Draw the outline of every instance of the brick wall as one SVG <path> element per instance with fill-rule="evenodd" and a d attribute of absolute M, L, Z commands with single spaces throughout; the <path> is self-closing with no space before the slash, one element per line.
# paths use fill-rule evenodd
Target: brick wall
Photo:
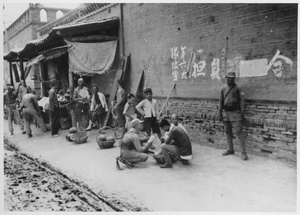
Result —
<path fill-rule="evenodd" d="M 164 99 L 158 101 L 162 103 L 169 93 L 174 83 L 177 83 L 176 88 L 173 92 L 169 104 L 169 113 L 179 113 L 195 144 L 203 144 L 222 148 L 226 148 L 226 140 L 222 124 L 216 120 L 218 112 L 217 108 L 220 89 L 226 82 L 225 77 L 225 72 L 234 71 L 239 76 L 236 81 L 246 94 L 247 101 L 246 108 L 246 123 L 244 127 L 246 138 L 247 150 L 252 153 L 296 162 L 296 118 L 297 84 L 297 23 L 298 9 L 296 4 L 124 4 L 124 26 L 125 54 L 131 53 L 131 71 L 128 84 L 133 93 L 137 88 L 141 71 L 147 71 L 151 57 L 155 58 L 149 77 L 148 87 L 152 87 L 154 95 Z M 266 66 L 261 68 L 256 67 L 256 63 L 252 63 L 252 72 L 266 67 L 268 72 L 260 76 L 240 77 L 242 72 L 241 62 L 257 62 L 254 60 L 261 60 L 266 62 Z M 187 71 L 187 67 L 180 68 L 179 64 L 183 58 L 187 64 L 190 59 L 195 52 L 194 65 L 189 74 L 182 74 Z M 179 61 L 176 66 L 174 59 L 177 53 Z M 178 73 L 177 81 L 174 77 L 175 69 Z M 239 145 L 235 143 L 235 148 L 239 151 Z M 275 56 L 278 50 L 281 57 Z"/>
<path fill-rule="evenodd" d="M 240 75 L 240 61 L 265 60 L 269 65 L 278 50 L 283 57 L 292 60 L 290 64 L 281 58 L 276 60 L 275 64 L 270 67 L 267 74 L 260 76 L 240 78 L 239 82 L 249 99 L 260 100 L 280 100 L 295 101 L 297 96 L 296 84 L 297 70 L 297 4 L 291 4 L 124 4 L 124 28 L 125 52 L 132 55 L 132 61 L 130 82 L 131 88 L 136 89 L 138 84 L 138 78 L 142 71 L 146 71 L 151 57 L 155 57 L 152 72 L 149 77 L 149 86 L 153 87 L 155 94 L 167 96 L 170 88 L 172 87 L 174 78 L 171 72 L 178 71 L 178 87 L 175 97 L 218 98 L 218 91 L 224 83 L 222 79 L 227 71 L 234 71 Z M 184 68 L 175 69 L 173 52 L 176 48 L 180 58 L 183 52 L 180 48 L 184 48 L 184 60 L 188 62 L 193 51 L 195 55 L 196 68 L 191 69 L 197 74 L 190 73 L 187 79 L 183 78 Z M 222 64 L 222 49 L 226 49 L 226 63 Z M 277 69 L 283 72 L 279 77 L 274 74 Z M 217 75 L 212 74 L 217 69 Z"/>
<path fill-rule="evenodd" d="M 243 131 L 245 135 L 247 151 L 251 154 L 266 156 L 296 162 L 297 138 L 296 136 L 297 132 L 297 112 L 296 103 L 288 103 L 260 102 L 247 100 L 245 108 L 245 122 L 243 127 Z M 223 125 L 218 118 L 218 100 L 180 99 L 170 99 L 168 105 L 163 114 L 167 118 L 174 113 L 178 114 L 182 122 L 187 129 L 194 144 L 201 144 L 226 149 L 226 137 Z M 235 150 L 240 151 L 240 147 L 237 139 L 234 139 L 234 146 Z M 160 109 L 166 99 L 158 98 L 159 108 Z"/>
<path fill-rule="evenodd" d="M 159 103 L 162 104 L 174 83 L 174 51 L 176 47 L 182 57 L 182 48 L 185 52 L 184 59 L 188 62 L 194 52 L 195 54 L 195 63 L 187 79 L 183 79 L 183 69 L 178 69 L 179 75 L 176 87 L 169 102 L 169 113 L 178 113 L 190 134 L 194 144 L 203 144 L 215 147 L 226 148 L 226 140 L 222 124 L 217 119 L 219 90 L 225 83 L 225 72 L 232 71 L 241 74 L 240 61 L 265 60 L 268 67 L 267 73 L 262 76 L 240 77 L 235 80 L 245 93 L 247 98 L 244 131 L 246 137 L 247 151 L 250 153 L 288 160 L 296 162 L 296 118 L 297 84 L 297 19 L 298 13 L 297 4 L 142 4 L 123 4 L 123 15 L 124 45 L 125 55 L 131 54 L 130 73 L 127 78 L 126 88 L 135 93 L 138 86 L 142 71 L 147 71 L 151 57 L 155 58 L 149 77 L 148 86 L 152 88 L 155 96 L 159 96 Z M 120 5 L 114 5 L 90 16 L 86 17 L 84 21 L 93 21 L 107 18 L 111 16 L 120 16 Z M 111 86 L 113 77 L 107 77 L 110 81 L 105 83 L 99 78 L 92 79 L 100 86 Z M 235 141 L 235 149 L 239 152 L 239 146 Z M 281 51 L 275 60 L 277 50 Z M 257 68 L 252 64 L 254 72 Z M 282 72 L 279 76 L 276 72 Z"/>

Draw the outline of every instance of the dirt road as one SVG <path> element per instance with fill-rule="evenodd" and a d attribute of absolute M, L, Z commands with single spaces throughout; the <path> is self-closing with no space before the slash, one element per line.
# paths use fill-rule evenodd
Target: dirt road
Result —
<path fill-rule="evenodd" d="M 23 153 L 18 152 L 16 148 L 11 145 L 8 141 L 4 141 L 4 177 L 5 183 L 4 191 L 5 195 L 4 208 L 5 211 L 43 211 L 90 212 L 98 211 L 111 212 L 122 211 L 120 208 L 124 207 L 121 203 L 116 207 L 111 204 L 100 197 L 88 188 L 58 171 L 53 167 L 46 163 L 40 163 L 37 159 L 33 159 L 29 156 Z M 129 208 L 133 211 L 137 211 L 142 210 L 139 208 Z"/>
<path fill-rule="evenodd" d="M 10 142 L 17 147 L 20 151 L 49 164 L 71 178 L 85 185 L 98 196 L 123 211 L 173 211 L 178 212 L 182 211 L 197 212 L 295 212 L 297 204 L 297 170 L 296 165 L 268 158 L 249 154 L 249 161 L 242 161 L 239 152 L 234 155 L 225 157 L 221 156 L 223 150 L 201 145 L 202 144 L 193 141 L 193 158 L 190 166 L 184 166 L 180 162 L 175 164 L 173 169 L 160 169 L 151 155 L 145 163 L 136 164 L 134 168 L 116 171 L 115 158 L 120 152 L 117 142 L 112 149 L 100 149 L 95 140 L 96 130 L 91 130 L 87 143 L 79 144 L 69 142 L 64 138 L 68 131 L 60 131 L 60 136 L 53 139 L 50 133 L 43 133 L 32 126 L 33 132 L 32 139 L 17 132 L 14 137 L 9 138 Z M 8 129 L 5 126 L 4 132 L 7 137 Z M 158 150 L 159 145 L 155 144 Z"/>

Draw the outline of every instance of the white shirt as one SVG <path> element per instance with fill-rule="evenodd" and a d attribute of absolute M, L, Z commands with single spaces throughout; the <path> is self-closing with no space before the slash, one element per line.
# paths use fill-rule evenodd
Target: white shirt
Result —
<path fill-rule="evenodd" d="M 104 94 L 103 94 L 99 92 L 98 91 L 98 95 L 103 108 L 105 108 L 105 111 L 108 111 L 108 108 Z M 91 111 L 95 109 L 96 103 L 94 93 L 91 100 L 91 104 L 90 109 Z"/>
<path fill-rule="evenodd" d="M 154 99 L 153 98 L 151 102 L 147 99 L 145 99 L 139 103 L 136 107 L 136 108 L 145 118 L 149 118 L 153 116 L 153 117 L 157 117 L 158 115 L 157 101 Z"/>

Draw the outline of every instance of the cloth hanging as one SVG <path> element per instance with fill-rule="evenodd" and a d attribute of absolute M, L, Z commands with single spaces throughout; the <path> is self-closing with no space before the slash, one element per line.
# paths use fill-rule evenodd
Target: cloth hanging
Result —
<path fill-rule="evenodd" d="M 90 43 L 70 42 L 66 40 L 64 41 L 69 45 L 71 45 L 75 48 L 69 51 L 69 71 L 82 76 L 91 76 L 95 74 L 102 74 L 107 72 L 111 67 L 114 60 L 116 54 L 116 50 L 118 41 L 114 41 L 97 43 Z"/>

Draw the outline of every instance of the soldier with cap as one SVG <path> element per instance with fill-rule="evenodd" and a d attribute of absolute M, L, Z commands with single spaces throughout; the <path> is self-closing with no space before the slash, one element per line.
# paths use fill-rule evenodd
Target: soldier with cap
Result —
<path fill-rule="evenodd" d="M 241 90 L 235 83 L 235 78 L 236 76 L 234 72 L 228 72 L 226 78 L 228 83 L 222 87 L 221 90 L 219 102 L 219 120 L 223 122 L 225 130 L 227 141 L 228 148 L 222 155 L 224 156 L 234 154 L 233 143 L 233 136 L 232 129 L 239 140 L 241 146 L 242 154 L 242 159 L 247 161 L 248 157 L 246 151 L 245 142 L 244 137 L 242 131 L 242 122 L 244 118 L 244 99 L 245 101 L 244 94 Z M 224 111 L 224 117 L 223 114 L 223 109 Z"/>
<path fill-rule="evenodd" d="M 143 121 L 142 121 L 138 119 L 133 119 L 131 122 L 130 130 L 126 133 L 120 143 L 121 150 L 120 155 L 121 156 L 117 157 L 117 162 L 119 161 L 125 164 L 129 168 L 133 167 L 133 163 L 144 162 L 148 159 L 148 155 L 146 153 L 151 146 L 154 139 L 154 137 L 144 139 L 140 139 L 138 135 L 139 133 L 143 128 Z M 147 143 L 142 146 L 142 141 L 147 141 Z"/>
<path fill-rule="evenodd" d="M 38 103 L 37 96 L 30 92 L 28 92 L 23 96 L 21 108 L 25 121 L 25 127 L 28 137 L 32 137 L 32 131 L 30 127 L 31 122 L 32 122 L 34 118 L 35 120 L 39 125 L 42 131 L 46 132 L 49 129 L 47 129 L 41 114 L 41 111 L 38 105 Z"/>
<path fill-rule="evenodd" d="M 8 88 L 6 92 L 4 94 L 4 104 L 7 108 L 8 118 L 8 123 L 10 134 L 11 132 L 10 136 L 14 136 L 13 121 L 17 122 L 19 125 L 23 135 L 24 133 L 25 135 L 24 127 L 23 123 L 20 117 L 19 111 L 17 109 L 17 102 L 16 100 L 18 95 L 17 94 L 12 86 L 8 86 Z"/>

